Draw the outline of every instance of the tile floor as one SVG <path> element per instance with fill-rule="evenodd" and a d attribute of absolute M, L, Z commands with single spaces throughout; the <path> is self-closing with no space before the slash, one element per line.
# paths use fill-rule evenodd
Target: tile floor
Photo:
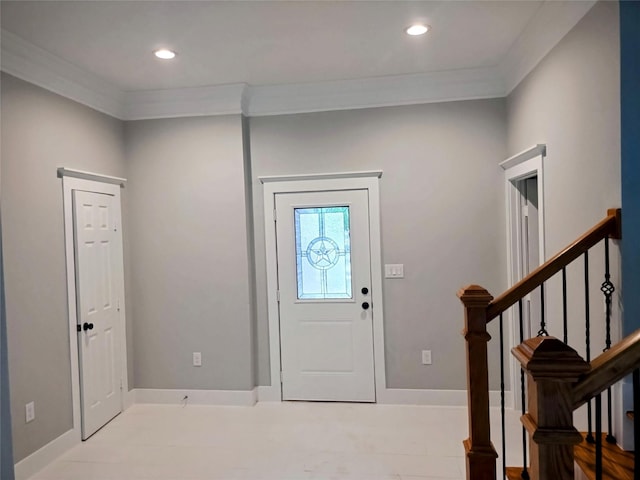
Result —
<path fill-rule="evenodd" d="M 116 418 L 93 436 L 35 475 L 31 480 L 140 480 L 144 479 L 181 480 L 330 480 L 435 480 L 464 478 L 464 460 L 461 442 L 466 436 L 466 408 L 364 404 L 285 402 L 281 403 L 260 403 L 252 407 L 135 405 Z M 494 431 L 499 429 L 498 411 L 491 411 Z M 509 418 L 509 428 L 518 425 Z"/>

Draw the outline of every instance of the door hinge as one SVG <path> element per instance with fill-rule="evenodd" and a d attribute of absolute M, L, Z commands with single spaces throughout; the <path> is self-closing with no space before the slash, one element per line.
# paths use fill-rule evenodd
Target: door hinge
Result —
<path fill-rule="evenodd" d="M 283 384 L 283 371 L 280 371 L 280 383 Z"/>
<path fill-rule="evenodd" d="M 274 222 L 277 222 L 277 211 L 275 208 L 273 211 L 273 218 Z"/>
<path fill-rule="evenodd" d="M 277 290 L 276 292 L 277 302 L 280 302 L 280 290 Z"/>
<path fill-rule="evenodd" d="M 529 209 L 528 205 L 526 205 L 522 207 L 522 216 L 524 217 L 528 217 L 529 215 Z"/>

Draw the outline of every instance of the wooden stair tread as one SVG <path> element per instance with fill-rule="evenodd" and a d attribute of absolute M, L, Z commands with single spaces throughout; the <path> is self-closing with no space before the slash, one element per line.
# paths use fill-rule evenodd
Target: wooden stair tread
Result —
<path fill-rule="evenodd" d="M 602 434 L 603 468 L 603 480 L 633 480 L 634 458 L 634 454 L 630 452 L 626 452 L 617 445 L 605 442 L 606 434 Z M 585 439 L 587 434 L 583 433 L 583 441 L 574 447 L 575 461 L 589 480 L 595 480 L 595 444 L 587 443 Z"/>
<path fill-rule="evenodd" d="M 617 445 L 606 442 L 606 434 L 602 434 L 603 458 L 603 480 L 633 480 L 634 460 L 634 456 L 633 452 L 627 452 L 623 450 Z M 589 480 L 595 480 L 595 444 L 586 443 L 586 433 L 582 433 L 583 438 L 583 442 L 574 447 L 575 461 Z M 522 467 L 507 467 L 506 472 L 506 478 L 509 480 L 521 480 Z"/>
<path fill-rule="evenodd" d="M 506 472 L 506 478 L 509 480 L 522 480 L 521 474 L 523 469 L 522 467 L 507 467 Z"/>

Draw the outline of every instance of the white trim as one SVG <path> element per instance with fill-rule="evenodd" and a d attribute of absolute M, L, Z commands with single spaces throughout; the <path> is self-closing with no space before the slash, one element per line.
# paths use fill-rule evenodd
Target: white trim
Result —
<path fill-rule="evenodd" d="M 246 95 L 247 84 L 242 83 L 234 84 L 200 87 L 126 92 L 125 97 L 124 120 L 133 120 L 184 117 L 214 115 L 225 115 L 246 113 L 243 109 L 243 100 Z"/>
<path fill-rule="evenodd" d="M 15 464 L 14 469 L 16 480 L 26 480 L 33 476 L 75 446 L 81 443 L 79 430 L 71 429 L 53 440 L 27 457 Z"/>
<path fill-rule="evenodd" d="M 506 88 L 506 94 L 510 94 L 513 90 L 563 38 L 595 4 L 596 0 L 583 0 L 576 2 L 561 2 L 547 1 L 543 3 L 498 66 Z"/>
<path fill-rule="evenodd" d="M 502 61 L 498 67 L 484 67 L 401 75 L 395 75 L 335 81 L 263 86 L 249 86 L 245 84 L 214 85 L 201 87 L 125 92 L 109 82 L 5 30 L 1 32 L 1 67 L 3 71 L 70 99 L 122 120 L 133 120 L 210 115 L 243 114 L 251 116 L 258 116 L 395 106 L 502 97 L 508 95 L 539 62 L 575 25 L 595 4 L 595 0 L 585 0 L 580 2 L 544 2 Z"/>
<path fill-rule="evenodd" d="M 280 402 L 282 401 L 280 388 L 277 384 L 276 386 L 260 386 L 256 387 L 257 391 L 257 402 Z"/>
<path fill-rule="evenodd" d="M 535 176 L 537 177 L 538 195 L 538 220 L 539 240 L 538 238 L 540 264 L 546 261 L 544 209 L 544 170 L 543 166 L 546 155 L 546 144 L 537 144 L 499 163 L 504 171 L 505 179 L 505 199 L 507 251 L 507 275 L 509 287 L 515 283 L 515 259 L 518 254 L 511 249 L 514 244 L 513 233 L 519 231 L 513 223 L 515 214 L 514 205 L 518 206 L 519 193 L 514 182 Z M 519 333 L 515 327 L 515 319 L 514 308 L 510 308 L 507 313 L 511 332 L 509 350 L 519 344 Z M 520 367 L 512 357 L 510 361 L 511 385 L 520 385 Z M 512 405 L 519 405 L 521 400 L 519 388 L 512 388 Z"/>
<path fill-rule="evenodd" d="M 73 177 L 98 182 L 118 185 L 122 187 L 126 184 L 127 180 L 123 178 L 103 175 L 64 167 L 59 167 L 57 170 L 59 178 L 66 177 Z"/>
<path fill-rule="evenodd" d="M 434 103 L 452 101 L 504 97 L 506 92 L 498 70 L 494 67 L 486 67 L 415 74 L 397 75 L 325 82 L 251 87 L 248 93 L 248 116 L 263 116 L 392 106 Z"/>
<path fill-rule="evenodd" d="M 613 386 L 614 424 L 614 434 L 620 447 L 624 450 L 629 451 L 634 451 L 635 447 L 634 442 L 634 426 L 633 421 L 626 416 L 626 411 L 633 410 L 633 382 L 627 377 Z"/>
<path fill-rule="evenodd" d="M 136 391 L 137 390 L 133 389 L 132 390 L 128 390 L 123 393 L 123 400 L 124 412 L 136 403 Z"/>
<path fill-rule="evenodd" d="M 537 144 L 528 148 L 510 157 L 503 161 L 499 165 L 503 170 L 507 170 L 538 156 L 546 156 L 546 144 Z"/>
<path fill-rule="evenodd" d="M 184 397 L 188 395 L 187 405 L 219 405 L 242 406 L 252 406 L 256 404 L 257 400 L 257 389 L 243 391 L 229 390 L 203 390 L 181 389 L 146 389 L 142 388 L 133 390 L 136 404 L 169 404 L 180 405 L 184 404 Z"/>
<path fill-rule="evenodd" d="M 286 181 L 311 180 L 343 179 L 372 177 L 381 178 L 383 171 L 381 170 L 374 170 L 370 171 L 343 172 L 335 173 L 307 174 L 280 176 L 264 176 L 258 177 L 261 183 L 282 182 Z"/>
<path fill-rule="evenodd" d="M 124 93 L 110 83 L 95 75 L 66 61 L 60 57 L 30 43 L 12 33 L 2 29 L 0 34 L 1 52 L 1 67 L 2 71 L 84 105 L 117 118 L 123 119 L 124 113 Z"/>
<path fill-rule="evenodd" d="M 77 338 L 77 322 L 75 268 L 74 239 L 73 220 L 73 190 L 82 190 L 113 195 L 119 210 L 121 205 L 119 184 L 101 182 L 73 176 L 62 176 L 65 245 L 68 304 L 69 343 L 71 372 L 72 394 L 73 431 L 81 438 L 81 414 L 80 391 L 79 360 Z M 122 392 L 122 412 L 126 409 L 130 401 L 128 389 L 128 382 L 126 328 L 126 314 L 124 298 L 124 283 L 119 285 L 118 295 L 122 300 L 120 306 L 120 345 Z M 122 233 L 122 220 L 120 216 L 118 223 Z M 106 178 L 114 178 L 93 174 L 95 177 Z M 124 273 L 120 272 L 119 277 L 124 279 Z"/>
<path fill-rule="evenodd" d="M 419 405 L 442 406 L 467 406 L 468 396 L 466 390 L 440 390 L 418 389 L 400 389 L 390 388 L 385 390 L 378 400 L 378 403 L 393 405 Z M 500 391 L 490 391 L 490 407 L 499 407 L 501 402 Z M 511 391 L 505 391 L 505 408 L 509 409 L 513 409 L 513 396 Z"/>
<path fill-rule="evenodd" d="M 340 190 L 368 189 L 369 196 L 370 240 L 372 303 L 377 306 L 373 317 L 374 361 L 376 398 L 383 396 L 386 389 L 385 354 L 382 283 L 382 265 L 379 190 L 379 177 L 382 171 L 375 171 L 375 175 L 369 172 L 364 176 L 355 177 L 352 173 L 336 173 L 302 176 L 279 177 L 279 181 L 267 181 L 264 186 L 265 249 L 266 253 L 269 334 L 270 358 L 272 388 L 276 389 L 281 399 L 280 380 L 280 356 L 279 311 L 276 292 L 278 287 L 275 224 L 272 220 L 275 203 L 275 195 L 279 193 Z"/>

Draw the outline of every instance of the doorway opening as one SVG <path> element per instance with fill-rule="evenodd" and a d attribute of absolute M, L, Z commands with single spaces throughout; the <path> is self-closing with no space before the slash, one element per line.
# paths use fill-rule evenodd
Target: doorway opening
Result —
<path fill-rule="evenodd" d="M 535 269 L 545 261 L 544 208 L 544 176 L 543 163 L 546 153 L 546 145 L 538 144 L 500 163 L 505 173 L 505 199 L 506 211 L 508 283 L 512 286 Z M 539 320 L 544 313 L 542 309 L 544 291 L 539 288 L 531 292 L 522 303 L 522 315 L 519 307 L 512 307 L 508 313 L 511 336 L 508 351 L 521 343 L 524 339 L 535 337 L 539 332 Z M 514 407 L 521 404 L 520 375 L 520 366 L 510 357 L 511 382 Z"/>

